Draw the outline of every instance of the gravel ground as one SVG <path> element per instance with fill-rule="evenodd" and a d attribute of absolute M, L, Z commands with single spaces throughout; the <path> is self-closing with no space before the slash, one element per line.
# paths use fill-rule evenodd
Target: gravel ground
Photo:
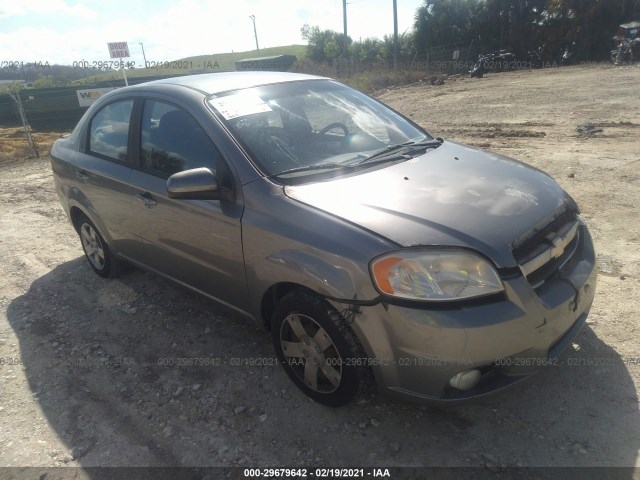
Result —
<path fill-rule="evenodd" d="M 95 276 L 83 258 L 80 244 L 55 195 L 48 158 L 0 162 L 0 466 L 72 467 L 117 466 L 375 467 L 440 466 L 477 467 L 458 471 L 459 476 L 474 478 L 482 472 L 505 476 L 511 467 L 639 466 L 640 424 L 638 394 L 640 356 L 637 312 L 640 308 L 640 231 L 638 211 L 640 200 L 640 69 L 602 66 L 576 67 L 488 75 L 484 79 L 452 78 L 439 87 L 424 83 L 377 93 L 379 98 L 436 134 L 520 159 L 550 173 L 580 204 L 596 243 L 601 269 L 595 301 L 588 324 L 560 364 L 499 395 L 459 407 L 415 406 L 373 396 L 337 410 L 315 404 L 298 391 L 277 364 L 247 365 L 251 358 L 274 358 L 268 334 L 208 301 L 152 274 L 135 270 L 114 281 Z M 575 127 L 589 121 L 604 131 L 582 136 Z M 209 365 L 177 365 L 178 359 L 208 358 Z M 635 470 L 623 470 L 615 478 L 638 478 Z M 74 471 L 74 478 L 98 478 L 89 472 Z"/>

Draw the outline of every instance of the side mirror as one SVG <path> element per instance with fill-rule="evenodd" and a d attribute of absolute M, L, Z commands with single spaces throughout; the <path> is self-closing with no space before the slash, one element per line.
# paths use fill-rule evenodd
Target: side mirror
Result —
<path fill-rule="evenodd" d="M 205 167 L 201 167 L 176 173 L 169 177 L 167 181 L 167 193 L 170 198 L 178 199 L 221 200 L 233 200 L 233 192 L 229 189 L 224 187 L 220 187 L 217 181 L 215 172 Z"/>

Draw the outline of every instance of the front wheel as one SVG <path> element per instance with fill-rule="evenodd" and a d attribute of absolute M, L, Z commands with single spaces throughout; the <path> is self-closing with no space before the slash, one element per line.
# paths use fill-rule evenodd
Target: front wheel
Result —
<path fill-rule="evenodd" d="M 278 304 L 273 315 L 271 327 L 272 338 L 277 357 L 288 375 L 300 390 L 312 399 L 326 406 L 337 407 L 347 404 L 372 383 L 372 377 L 366 357 L 362 352 L 360 345 L 341 316 L 333 307 L 317 296 L 304 290 L 296 290 L 286 295 Z"/>

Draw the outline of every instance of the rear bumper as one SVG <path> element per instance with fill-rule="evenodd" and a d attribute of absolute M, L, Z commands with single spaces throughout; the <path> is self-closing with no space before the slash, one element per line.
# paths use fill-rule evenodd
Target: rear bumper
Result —
<path fill-rule="evenodd" d="M 413 308 L 386 303 L 364 308 L 352 326 L 367 352 L 380 392 L 407 400 L 455 402 L 483 396 L 518 382 L 546 367 L 560 365 L 558 357 L 572 342 L 584 325 L 593 300 L 596 285 L 595 256 L 592 241 L 585 226 L 581 226 L 580 244 L 571 260 L 536 289 L 522 276 L 505 280 L 505 297 L 494 302 L 445 308 Z M 469 390 L 460 390 L 449 386 L 450 379 L 458 373 L 477 368 L 482 375 L 476 386 Z"/>

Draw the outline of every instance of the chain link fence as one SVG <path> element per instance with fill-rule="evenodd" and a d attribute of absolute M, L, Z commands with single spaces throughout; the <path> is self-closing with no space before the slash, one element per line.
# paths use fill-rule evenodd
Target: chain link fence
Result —
<path fill-rule="evenodd" d="M 13 92 L 0 95 L 0 159 L 27 158 L 38 157 L 39 155 L 37 144 L 27 118 L 22 99 L 18 92 Z"/>
<path fill-rule="evenodd" d="M 81 87 L 68 87 L 45 89 L 23 89 L 0 94 L 0 159 L 4 160 L 11 159 L 32 158 L 48 155 L 53 142 L 62 135 L 71 131 L 87 108 L 88 103 L 81 101 L 81 94 L 96 97 L 100 88 L 89 86 Z"/>
<path fill-rule="evenodd" d="M 479 55 L 486 52 L 486 49 L 480 45 L 474 45 L 473 43 L 469 45 L 455 45 L 431 48 L 419 55 L 416 55 L 413 64 L 416 69 L 423 69 L 428 72 L 433 72 L 447 74 L 460 74 L 467 73 L 471 70 Z"/>
<path fill-rule="evenodd" d="M 359 88 L 373 90 L 404 83 L 410 83 L 414 81 L 454 75 L 467 75 L 471 71 L 481 55 L 489 54 L 491 50 L 482 45 L 473 43 L 465 45 L 458 44 L 436 47 L 417 53 L 411 57 L 403 56 L 399 59 L 395 68 L 389 63 L 362 62 L 355 59 L 341 59 L 334 62 L 330 74 L 337 78 L 346 79 Z M 528 69 L 534 67 L 530 57 L 522 58 L 513 58 L 508 65 L 495 62 L 494 71 L 499 71 L 513 69 Z M 556 62 L 548 62 L 543 65 L 538 62 L 537 66 L 555 66 Z"/>
<path fill-rule="evenodd" d="M 334 62 L 333 69 L 333 75 L 340 78 L 350 78 L 365 73 L 388 73 L 392 71 L 401 72 L 416 72 L 426 75 L 434 75 L 445 74 L 449 75 L 466 73 L 470 70 L 480 54 L 484 52 L 483 46 L 465 45 L 454 45 L 432 48 L 409 57 L 404 55 L 398 61 L 395 68 L 392 64 L 364 62 L 353 59 L 342 59 Z"/>
<path fill-rule="evenodd" d="M 366 91 L 374 91 L 392 86 L 440 78 L 453 75 L 467 75 L 477 61 L 480 55 L 488 53 L 487 47 L 472 43 L 467 45 L 450 45 L 431 48 L 425 51 L 416 53 L 411 56 L 404 55 L 397 62 L 395 68 L 392 62 L 366 62 L 351 58 L 334 61 L 331 69 L 321 74 L 338 78 L 345 80 L 356 87 Z M 527 58 L 515 63 L 515 68 L 531 68 Z"/>

